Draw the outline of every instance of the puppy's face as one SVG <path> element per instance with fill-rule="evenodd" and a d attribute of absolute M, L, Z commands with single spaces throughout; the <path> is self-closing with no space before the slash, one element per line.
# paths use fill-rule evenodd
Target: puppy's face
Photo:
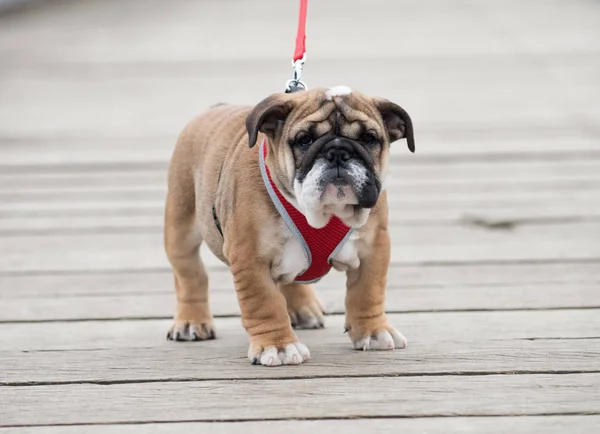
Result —
<path fill-rule="evenodd" d="M 259 130 L 269 136 L 269 169 L 279 182 L 283 194 L 296 205 L 307 218 L 310 225 L 317 228 L 325 226 L 333 215 L 338 216 L 347 226 L 360 227 L 366 223 L 371 208 L 375 205 L 382 190 L 387 170 L 390 143 L 403 137 L 407 137 L 409 149 L 414 152 L 414 142 L 411 118 L 403 109 L 387 100 L 369 97 L 342 86 L 330 89 L 318 89 L 290 94 L 278 94 L 270 96 L 257 105 L 246 119 L 250 147 L 255 145 Z"/>

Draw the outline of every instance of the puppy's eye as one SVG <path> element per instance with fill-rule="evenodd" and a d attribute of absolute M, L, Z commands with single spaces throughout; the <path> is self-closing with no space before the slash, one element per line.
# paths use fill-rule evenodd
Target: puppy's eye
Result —
<path fill-rule="evenodd" d="M 297 138 L 296 143 L 297 144 L 302 147 L 306 147 L 310 146 L 313 142 L 312 138 L 310 135 L 306 134 L 302 134 Z"/>
<path fill-rule="evenodd" d="M 370 145 L 376 142 L 377 140 L 377 136 L 373 133 L 369 131 L 368 131 L 364 133 L 362 137 L 362 142 L 366 143 L 364 144 Z"/>

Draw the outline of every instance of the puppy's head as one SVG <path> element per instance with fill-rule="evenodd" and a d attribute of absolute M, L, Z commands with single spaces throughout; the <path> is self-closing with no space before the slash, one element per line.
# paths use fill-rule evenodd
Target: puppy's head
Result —
<path fill-rule="evenodd" d="M 360 227 L 366 223 L 370 210 L 376 203 L 381 192 L 387 171 L 390 143 L 406 137 L 410 151 L 414 153 L 414 143 L 412 121 L 404 109 L 386 99 L 369 97 L 341 86 L 329 89 L 319 89 L 289 94 L 275 94 L 260 102 L 249 114 L 246 119 L 250 148 L 256 144 L 259 132 L 268 136 L 269 168 L 285 196 L 295 204 L 306 217 L 310 225 L 316 228 L 324 227 L 332 216 L 338 216 L 347 226 Z"/>

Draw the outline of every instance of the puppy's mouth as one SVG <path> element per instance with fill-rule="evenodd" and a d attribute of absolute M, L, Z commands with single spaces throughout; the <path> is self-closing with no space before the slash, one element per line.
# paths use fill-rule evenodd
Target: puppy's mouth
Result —
<path fill-rule="evenodd" d="M 335 198 L 336 201 L 343 202 L 349 205 L 358 205 L 358 200 L 351 186 L 347 184 L 346 185 L 334 184 L 328 184 L 322 193 L 321 198 L 321 202 L 326 202 L 328 198 Z"/>
<path fill-rule="evenodd" d="M 331 167 L 324 170 L 321 177 L 320 184 L 322 191 L 320 199 L 322 203 L 334 202 L 343 203 L 351 205 L 358 205 L 357 193 L 353 187 L 355 181 L 350 175 L 348 170 L 340 167 Z"/>
<path fill-rule="evenodd" d="M 324 205 L 333 204 L 356 205 L 362 208 L 372 208 L 375 204 L 379 195 L 379 187 L 376 180 L 371 172 L 359 161 L 353 159 L 347 161 L 339 164 L 333 164 L 329 161 L 318 161 L 316 164 L 323 168 L 320 178 L 319 185 L 321 192 L 320 200 Z"/>

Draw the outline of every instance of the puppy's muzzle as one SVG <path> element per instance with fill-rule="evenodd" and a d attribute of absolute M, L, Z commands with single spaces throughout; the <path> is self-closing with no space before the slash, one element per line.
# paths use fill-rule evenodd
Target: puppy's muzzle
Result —
<path fill-rule="evenodd" d="M 351 161 L 355 157 L 352 144 L 342 139 L 337 138 L 325 144 L 319 153 L 318 158 L 325 162 L 325 170 L 323 173 L 321 181 L 322 185 L 333 184 L 338 186 L 349 185 L 354 185 L 355 181 L 349 172 Z M 353 164 L 358 164 L 356 159 Z"/>
<path fill-rule="evenodd" d="M 370 208 L 374 206 L 379 195 L 380 185 L 377 179 L 375 178 L 371 164 L 372 160 L 367 151 L 359 144 L 353 141 L 343 138 L 338 137 L 324 144 L 318 156 L 326 161 L 327 166 L 326 170 L 323 174 L 322 182 L 325 184 L 332 184 L 340 186 L 347 185 L 352 186 L 358 201 L 358 205 L 363 208 Z M 353 174 L 358 166 L 361 166 L 362 175 L 360 180 L 356 178 L 356 174 Z"/>

